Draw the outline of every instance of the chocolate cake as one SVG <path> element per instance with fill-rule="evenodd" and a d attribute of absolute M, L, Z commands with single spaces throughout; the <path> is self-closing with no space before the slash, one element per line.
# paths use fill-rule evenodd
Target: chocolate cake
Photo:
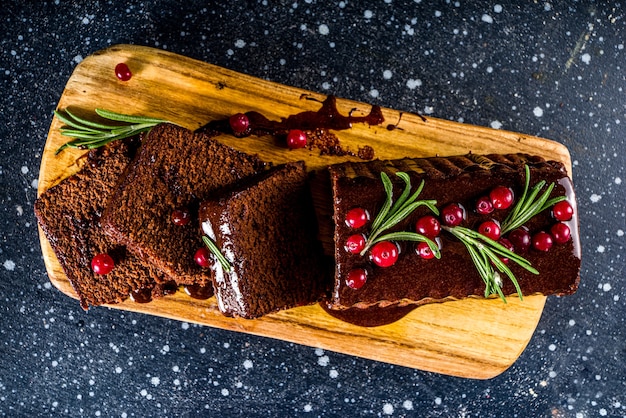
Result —
<path fill-rule="evenodd" d="M 213 240 L 229 264 L 225 266 L 216 260 L 214 264 L 215 273 L 213 282 L 219 308 L 225 315 L 247 318 L 254 318 L 283 309 L 313 303 L 319 300 L 329 288 L 331 275 L 323 258 L 321 245 L 317 240 L 316 223 L 304 163 L 298 162 L 276 167 L 217 199 L 204 202 L 200 208 L 199 215 L 203 232 Z"/>
<path fill-rule="evenodd" d="M 575 198 L 571 182 L 562 163 L 522 154 L 485 156 L 470 154 L 445 158 L 403 159 L 391 161 L 349 162 L 334 165 L 329 168 L 333 190 L 336 270 L 334 287 L 329 303 L 330 308 L 337 309 L 414 305 L 470 297 L 484 297 L 496 294 L 494 288 L 485 292 L 486 284 L 471 257 L 468 248 L 455 232 L 464 229 L 489 234 L 495 222 L 499 229 L 522 196 L 525 186 L 527 165 L 530 173 L 529 188 L 544 179 L 547 183 L 540 194 L 553 182 L 555 186 L 549 194 L 550 199 L 565 195 L 567 203 L 561 203 L 570 214 L 557 214 L 557 206 L 543 210 L 514 231 L 492 238 L 529 262 L 536 272 L 532 272 L 509 259 L 503 261 L 516 278 L 522 294 L 565 295 L 574 293 L 578 287 L 581 256 Z M 426 205 L 420 206 L 384 233 L 416 232 L 418 224 L 431 215 L 442 229 L 430 237 L 435 250 L 439 248 L 440 258 L 433 258 L 433 249 L 420 254 L 426 245 L 416 241 L 390 239 L 384 251 L 374 255 L 374 247 L 363 247 L 387 196 L 380 173 L 385 172 L 392 183 L 392 202 L 399 200 L 406 183 L 396 173 L 406 173 L 411 182 L 412 194 L 424 180 L 418 200 L 433 200 L 437 214 Z M 502 295 L 513 295 L 519 292 L 506 274 L 498 271 L 488 260 L 484 269 L 498 273 L 488 277 L 501 284 Z M 498 201 L 497 192 L 502 190 L 513 200 L 505 205 Z M 450 208 L 458 209 L 458 218 L 448 218 Z M 476 245 L 479 254 L 483 253 L 485 244 Z M 381 262 L 377 257 L 388 257 Z"/>
<path fill-rule="evenodd" d="M 116 142 L 106 147 L 90 151 L 83 167 L 79 172 L 47 190 L 35 201 L 34 209 L 38 222 L 51 245 L 68 279 L 79 297 L 81 306 L 86 310 L 90 306 L 121 302 L 134 294 L 143 294 L 143 299 L 159 297 L 172 290 L 168 283 L 168 278 L 127 251 L 125 247 L 114 243 L 104 234 L 100 218 L 108 197 L 113 192 L 116 182 L 132 158 L 138 141 L 125 140 Z M 109 274 L 99 275 L 93 272 L 91 268 L 92 259 L 99 254 L 109 254 L 116 264 Z M 157 280 L 163 284 L 156 285 Z"/>
<path fill-rule="evenodd" d="M 211 277 L 210 270 L 199 266 L 194 261 L 194 253 L 203 245 L 197 229 L 197 211 L 200 201 L 231 187 L 240 181 L 264 170 L 265 164 L 256 157 L 235 150 L 217 141 L 208 134 L 196 134 L 186 129 L 170 124 L 159 124 L 147 134 L 139 151 L 107 205 L 102 221 L 107 234 L 115 241 L 126 246 L 134 253 L 161 270 L 179 284 L 194 284 L 203 286 L 209 284 Z M 177 220 L 176 215 L 182 213 L 186 215 Z"/>

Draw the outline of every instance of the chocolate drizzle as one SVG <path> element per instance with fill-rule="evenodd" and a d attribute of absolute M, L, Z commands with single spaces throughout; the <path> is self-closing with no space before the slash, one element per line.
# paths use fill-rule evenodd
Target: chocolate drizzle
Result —
<path fill-rule="evenodd" d="M 381 125 L 384 121 L 381 108 L 374 104 L 367 115 L 359 116 L 352 115 L 357 109 L 352 109 L 348 115 L 342 115 L 337 108 L 337 98 L 331 94 L 323 101 L 320 109 L 316 111 L 305 111 L 282 118 L 280 121 L 271 120 L 259 112 L 249 111 L 245 113 L 249 121 L 248 129 L 240 133 L 233 132 L 228 118 L 212 121 L 197 130 L 200 132 L 208 133 L 215 132 L 232 134 L 238 137 L 272 135 L 283 143 L 289 130 L 296 129 L 306 131 L 310 139 L 307 149 L 316 148 L 320 149 L 322 155 L 334 155 L 339 156 L 348 155 L 357 156 L 362 159 L 374 159 L 374 149 L 367 145 L 356 153 L 341 147 L 338 138 L 328 130 L 340 131 L 350 129 L 356 123 L 365 123 L 371 126 Z M 306 95 L 300 97 L 309 100 L 317 100 Z"/>

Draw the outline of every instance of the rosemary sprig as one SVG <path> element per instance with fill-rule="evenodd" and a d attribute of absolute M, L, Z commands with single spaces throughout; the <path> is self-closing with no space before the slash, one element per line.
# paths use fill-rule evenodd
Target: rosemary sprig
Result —
<path fill-rule="evenodd" d="M 529 192 L 530 176 L 530 168 L 525 164 L 525 187 L 522 195 L 512 210 L 501 224 L 501 234 L 503 235 L 523 225 L 534 216 L 546 209 L 567 198 L 564 196 L 560 196 L 548 199 L 556 183 L 551 183 L 541 196 L 537 197 L 539 193 L 546 185 L 546 181 L 542 180 L 535 185 Z"/>
<path fill-rule="evenodd" d="M 379 242 L 387 240 L 426 242 L 436 258 L 440 258 L 440 252 L 438 246 L 435 242 L 421 234 L 403 231 L 399 232 L 394 232 L 382 235 L 386 231 L 396 225 L 408 216 L 420 206 L 427 206 L 431 211 L 437 215 L 439 214 L 435 200 L 416 200 L 425 185 L 423 180 L 415 192 L 411 195 L 411 181 L 409 175 L 404 172 L 398 172 L 395 174 L 405 182 L 405 188 L 397 200 L 393 203 L 393 184 L 386 173 L 381 172 L 381 179 L 386 195 L 386 200 L 372 224 L 371 230 L 366 242 L 365 246 L 361 252 L 361 256 L 365 255 L 371 246 Z"/>
<path fill-rule="evenodd" d="M 485 298 L 496 293 L 506 304 L 506 299 L 502 291 L 502 280 L 499 273 L 505 273 L 514 285 L 517 291 L 519 298 L 524 299 L 518 282 L 514 275 L 507 265 L 502 261 L 501 257 L 505 257 L 519 265 L 523 268 L 534 274 L 540 273 L 524 258 L 516 254 L 497 242 L 477 232 L 465 227 L 457 226 L 454 227 L 442 226 L 442 228 L 450 233 L 462 242 L 465 246 L 480 276 L 486 285 L 485 292 Z"/>
<path fill-rule="evenodd" d="M 66 124 L 70 128 L 61 128 L 61 134 L 75 139 L 68 142 L 59 147 L 55 154 L 59 153 L 66 148 L 91 149 L 100 147 L 116 140 L 131 137 L 148 130 L 160 123 L 172 123 L 162 119 L 139 116 L 135 116 L 118 113 L 102 109 L 95 109 L 96 114 L 105 119 L 120 123 L 114 125 L 94 122 L 80 117 L 76 115 L 66 108 L 64 112 L 55 111 L 54 114 L 60 121 Z"/>
<path fill-rule="evenodd" d="M 229 262 L 225 257 L 220 251 L 216 244 L 208 237 L 203 235 L 202 239 L 204 243 L 211 252 L 216 258 L 226 272 L 230 272 L 232 268 L 231 264 Z"/>

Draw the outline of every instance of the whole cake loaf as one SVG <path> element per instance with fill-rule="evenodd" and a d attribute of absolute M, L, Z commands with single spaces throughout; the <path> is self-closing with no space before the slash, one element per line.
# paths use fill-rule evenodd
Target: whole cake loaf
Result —
<path fill-rule="evenodd" d="M 121 302 L 134 294 L 140 295 L 143 300 L 161 296 L 171 290 L 168 277 L 153 267 L 144 263 L 127 250 L 124 246 L 112 242 L 105 234 L 101 225 L 101 216 L 108 198 L 112 193 L 119 178 L 133 157 L 138 141 L 126 140 L 113 143 L 105 147 L 90 151 L 84 165 L 79 172 L 42 193 L 35 202 L 34 209 L 38 222 L 54 251 L 68 279 L 79 297 L 81 306 L 86 310 L 90 306 Z M 105 259 L 110 256 L 112 270 L 105 274 L 97 274 L 91 267 L 93 262 L 98 271 L 98 259 Z"/>
<path fill-rule="evenodd" d="M 265 164 L 256 157 L 240 152 L 217 141 L 208 134 L 196 134 L 184 128 L 169 124 L 160 124 L 153 128 L 146 136 L 138 153 L 110 199 L 102 219 L 106 233 L 115 241 L 127 247 L 143 259 L 155 266 L 180 285 L 209 285 L 211 278 L 210 270 L 202 267 L 194 261 L 195 252 L 203 246 L 197 227 L 197 211 L 201 200 L 206 199 L 265 169 Z"/>
<path fill-rule="evenodd" d="M 205 201 L 200 208 L 199 215 L 203 232 L 214 242 L 223 258 L 222 263 L 216 259 L 214 266 L 215 273 L 213 282 L 219 308 L 224 315 L 248 318 L 255 318 L 275 311 L 318 302 L 329 289 L 331 274 L 323 258 L 321 245 L 317 239 L 317 231 L 304 162 L 297 162 L 275 167 L 215 200 Z"/>
<path fill-rule="evenodd" d="M 334 288 L 328 304 L 333 309 L 400 306 L 474 297 L 525 295 L 564 295 L 574 293 L 578 287 L 581 256 L 575 198 L 571 181 L 562 163 L 522 154 L 500 155 L 470 155 L 357 163 L 345 162 L 330 167 L 334 209 L 336 270 Z"/>

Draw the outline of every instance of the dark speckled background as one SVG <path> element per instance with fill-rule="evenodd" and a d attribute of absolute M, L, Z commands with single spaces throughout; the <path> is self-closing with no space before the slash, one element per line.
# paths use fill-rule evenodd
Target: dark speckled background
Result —
<path fill-rule="evenodd" d="M 624 138 L 626 134 L 626 11 L 623 6 L 604 6 L 590 2 L 426 1 L 245 1 L 212 5 L 199 1 L 7 1 L 0 7 L 0 203 L 0 414 L 11 416 L 324 416 L 537 416 L 570 417 L 626 416 L 625 245 L 626 211 Z M 75 302 L 50 286 L 42 260 L 32 206 L 35 199 L 40 158 L 53 110 L 73 69 L 82 58 L 117 43 L 133 43 L 165 49 L 268 80 L 425 115 L 552 138 L 570 148 L 580 209 L 583 262 L 581 287 L 574 297 L 549 299 L 538 329 L 519 361 L 499 377 L 486 381 L 466 380 L 384 364 L 297 345 L 148 316 L 101 308 L 84 313 Z"/>

